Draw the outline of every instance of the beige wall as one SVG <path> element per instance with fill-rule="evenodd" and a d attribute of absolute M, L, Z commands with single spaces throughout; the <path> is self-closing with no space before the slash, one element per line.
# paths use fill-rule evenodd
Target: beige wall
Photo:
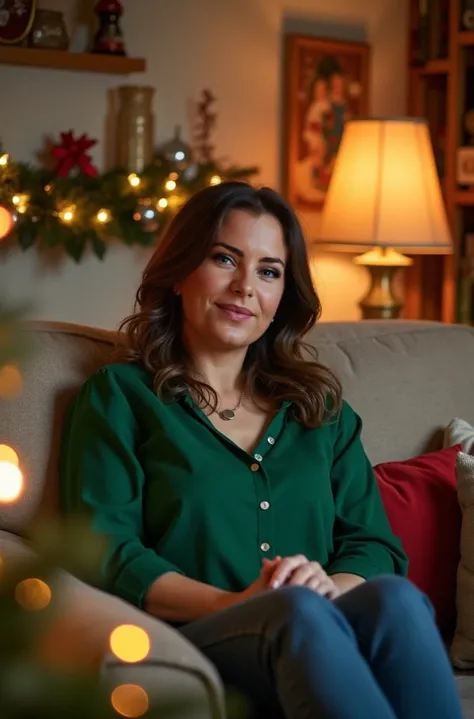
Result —
<path fill-rule="evenodd" d="M 156 87 L 156 134 L 158 143 L 170 137 L 177 122 L 186 128 L 188 103 L 205 87 L 210 87 L 218 97 L 219 122 L 215 138 L 219 154 L 242 164 L 257 164 L 262 168 L 259 180 L 279 187 L 282 37 L 286 29 L 349 39 L 367 38 L 373 47 L 371 83 L 372 113 L 382 115 L 399 114 L 405 111 L 405 72 L 407 23 L 406 0 L 226 0 L 125 0 L 124 26 L 129 54 L 147 57 L 148 74 L 127 78 L 125 82 L 149 83 Z M 68 259 L 41 257 L 35 251 L 0 254 L 0 291 L 13 297 L 34 299 L 37 317 L 112 327 L 130 310 L 134 293 L 147 253 L 142 250 L 113 245 L 103 262 L 88 256 L 78 266 Z M 63 129 L 86 133 L 102 141 L 95 152 L 96 163 L 103 165 L 105 119 L 107 110 L 107 89 L 122 84 L 123 78 L 92 74 L 82 74 L 0 66 L 2 97 L 0 135 L 7 150 L 18 160 L 33 160 L 46 135 L 57 136 Z M 324 306 L 324 320 L 357 319 L 357 300 L 366 289 L 366 271 L 353 265 L 350 257 L 317 252 L 315 271 Z M 66 7 L 68 23 L 74 18 L 75 6 L 66 0 L 46 0 L 47 7 Z M 318 217 L 304 218 L 309 240 L 317 238 Z"/>

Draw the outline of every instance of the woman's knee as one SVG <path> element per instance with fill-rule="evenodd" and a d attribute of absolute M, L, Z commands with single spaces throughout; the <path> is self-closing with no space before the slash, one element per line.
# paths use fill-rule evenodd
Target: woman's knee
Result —
<path fill-rule="evenodd" d="M 379 606 L 385 610 L 405 613 L 412 615 L 417 609 L 432 610 L 431 604 L 427 598 L 411 581 L 404 577 L 397 575 L 383 575 L 369 580 L 366 584 L 366 591 Z"/>
<path fill-rule="evenodd" d="M 334 607 L 329 601 L 308 588 L 300 586 L 284 586 L 277 590 L 273 590 L 266 595 L 267 615 L 273 627 L 292 626 L 300 624 L 304 626 L 314 626 L 323 621 L 329 612 L 334 612 Z"/>

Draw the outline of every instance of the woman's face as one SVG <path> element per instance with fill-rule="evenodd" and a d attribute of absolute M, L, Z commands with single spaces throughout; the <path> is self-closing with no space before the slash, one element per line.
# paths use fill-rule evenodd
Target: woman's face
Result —
<path fill-rule="evenodd" d="M 226 351 L 246 348 L 265 333 L 277 311 L 284 289 L 284 276 L 287 259 L 287 253 L 282 229 L 279 223 L 273 216 L 266 214 L 258 216 L 246 210 L 234 210 L 229 213 L 208 256 L 199 267 L 175 288 L 181 296 L 183 312 L 183 336 L 188 347 L 211 351 Z"/>

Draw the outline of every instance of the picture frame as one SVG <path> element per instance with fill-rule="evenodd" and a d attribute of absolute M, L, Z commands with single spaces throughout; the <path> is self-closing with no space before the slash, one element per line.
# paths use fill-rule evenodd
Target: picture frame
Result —
<path fill-rule="evenodd" d="M 370 46 L 366 43 L 323 39 L 302 35 L 287 35 L 285 43 L 284 120 L 283 141 L 284 145 L 283 174 L 284 194 L 296 210 L 321 212 L 342 136 L 344 125 L 348 119 L 367 116 L 369 111 L 369 90 Z"/>

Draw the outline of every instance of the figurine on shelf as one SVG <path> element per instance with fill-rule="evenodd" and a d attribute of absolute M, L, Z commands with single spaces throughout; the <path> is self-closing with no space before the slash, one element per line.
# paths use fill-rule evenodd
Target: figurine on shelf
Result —
<path fill-rule="evenodd" d="M 96 5 L 95 11 L 99 18 L 100 26 L 98 31 L 94 39 L 93 53 L 126 56 L 124 39 L 121 28 L 121 18 L 123 14 L 123 8 L 120 0 L 99 0 Z"/>

